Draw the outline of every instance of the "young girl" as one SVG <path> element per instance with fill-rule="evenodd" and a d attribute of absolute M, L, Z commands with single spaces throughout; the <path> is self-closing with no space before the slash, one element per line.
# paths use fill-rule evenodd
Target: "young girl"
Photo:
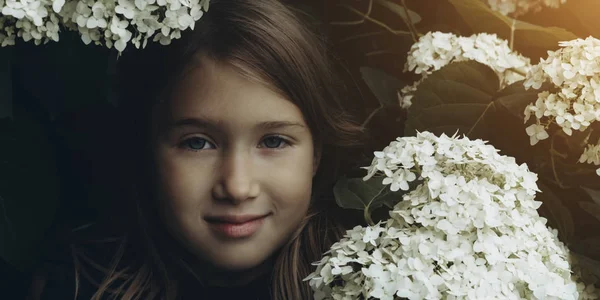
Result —
<path fill-rule="evenodd" d="M 108 225 L 96 225 L 75 232 L 78 239 L 68 260 L 50 256 L 41 268 L 40 278 L 35 285 L 36 297 L 43 299 L 291 299 L 312 299 L 312 292 L 304 279 L 312 270 L 312 266 L 339 236 L 342 228 L 332 214 L 335 206 L 331 190 L 341 167 L 351 160 L 350 150 L 357 148 L 361 131 L 343 110 L 340 98 L 341 83 L 332 75 L 333 67 L 323 43 L 292 10 L 277 0 L 211 0 L 210 8 L 193 30 L 169 46 L 152 46 L 119 59 L 123 122 L 120 140 L 114 141 L 122 154 L 120 180 L 125 183 L 135 182 L 133 189 L 122 190 L 126 196 L 110 214 Z M 91 236 L 104 237 L 108 232 L 117 238 L 89 241 Z"/>

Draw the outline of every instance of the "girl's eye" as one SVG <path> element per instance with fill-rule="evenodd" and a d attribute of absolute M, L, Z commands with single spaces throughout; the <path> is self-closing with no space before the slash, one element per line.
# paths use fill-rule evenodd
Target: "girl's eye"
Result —
<path fill-rule="evenodd" d="M 284 138 L 277 136 L 270 136 L 263 139 L 263 140 L 262 144 L 267 148 L 275 149 L 277 148 L 281 148 L 285 147 L 288 143 Z"/>
<path fill-rule="evenodd" d="M 212 146 L 210 142 L 209 143 L 206 139 L 199 137 L 192 137 L 182 142 L 181 146 L 184 148 L 195 151 L 204 150 L 205 150 L 207 146 L 210 147 Z"/>

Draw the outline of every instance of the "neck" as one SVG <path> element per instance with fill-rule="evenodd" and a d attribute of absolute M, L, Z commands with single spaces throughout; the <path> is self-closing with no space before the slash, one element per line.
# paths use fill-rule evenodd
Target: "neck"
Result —
<path fill-rule="evenodd" d="M 180 260 L 180 266 L 185 270 L 188 276 L 190 275 L 203 285 L 207 286 L 228 287 L 233 287 L 246 285 L 258 278 L 262 276 L 268 276 L 272 271 L 275 264 L 275 260 L 279 253 L 279 250 L 259 265 L 249 269 L 237 271 L 228 270 L 224 270 L 208 262 L 202 260 L 197 256 L 185 251 L 186 253 L 185 258 Z"/>
<path fill-rule="evenodd" d="M 177 247 L 166 251 L 174 251 L 168 256 L 175 257 L 179 255 L 180 259 L 176 261 L 183 276 L 195 278 L 196 284 L 199 282 L 203 285 L 211 286 L 226 287 L 243 286 L 262 276 L 268 276 L 272 271 L 275 264 L 275 261 L 279 254 L 279 251 L 277 251 L 262 263 L 250 269 L 238 271 L 224 270 L 210 263 L 203 260 L 183 247 Z M 167 235 L 167 239 L 171 241 L 171 245 L 176 244 L 172 236 Z"/>
<path fill-rule="evenodd" d="M 274 258 L 270 258 L 257 266 L 248 270 L 236 271 L 223 270 L 213 266 L 207 266 L 205 263 L 201 268 L 202 272 L 201 277 L 203 283 L 204 281 L 207 285 L 223 287 L 231 287 L 247 285 L 254 280 L 262 276 L 268 276 L 272 269 L 274 264 Z"/>

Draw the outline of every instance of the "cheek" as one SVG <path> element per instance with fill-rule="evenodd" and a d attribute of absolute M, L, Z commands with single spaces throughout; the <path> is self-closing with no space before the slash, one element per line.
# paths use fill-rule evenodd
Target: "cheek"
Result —
<path fill-rule="evenodd" d="M 206 199 L 207 178 L 204 166 L 192 163 L 188 160 L 184 160 L 166 150 L 165 152 L 159 152 L 156 156 L 157 180 L 155 189 L 158 195 L 160 217 L 167 230 L 187 248 L 192 249 L 198 248 L 193 243 L 199 236 L 197 230 L 198 221 L 202 219 L 202 214 L 203 208 L 207 206 Z"/>
<path fill-rule="evenodd" d="M 270 195 L 271 203 L 274 208 L 274 214 L 266 229 L 263 238 L 267 238 L 261 244 L 270 246 L 269 251 L 264 251 L 270 253 L 279 247 L 285 245 L 296 231 L 307 214 L 311 201 L 312 179 L 312 172 L 309 174 L 299 174 L 291 169 L 286 169 L 285 171 L 273 172 L 270 182 L 264 191 Z"/>
<path fill-rule="evenodd" d="M 163 211 L 178 218 L 184 217 L 187 214 L 200 211 L 199 207 L 203 206 L 204 199 L 207 199 L 206 195 L 208 186 L 210 185 L 205 166 L 199 166 L 187 160 L 180 159 L 176 156 L 158 152 L 156 157 L 157 173 L 158 179 L 156 188 Z"/>
<path fill-rule="evenodd" d="M 298 220 L 303 218 L 307 211 L 311 200 L 313 172 L 312 155 L 306 154 L 289 160 L 285 163 L 279 164 L 278 167 L 269 172 L 269 178 L 263 181 L 266 194 L 270 194 L 273 203 L 281 217 L 288 218 L 288 220 Z"/>

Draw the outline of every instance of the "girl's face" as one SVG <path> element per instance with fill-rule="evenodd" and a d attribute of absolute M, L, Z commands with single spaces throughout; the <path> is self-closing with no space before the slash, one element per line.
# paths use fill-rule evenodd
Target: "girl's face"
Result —
<path fill-rule="evenodd" d="M 155 144 L 155 157 L 158 169 L 158 187 L 161 200 L 161 212 L 171 233 L 194 253 L 218 267 L 229 270 L 245 270 L 260 264 L 287 242 L 307 212 L 311 196 L 312 178 L 318 165 L 311 133 L 298 107 L 284 97 L 265 86 L 240 75 L 233 67 L 204 58 L 200 65 L 188 71 L 176 88 L 170 101 L 161 112 L 162 120 Z"/>

